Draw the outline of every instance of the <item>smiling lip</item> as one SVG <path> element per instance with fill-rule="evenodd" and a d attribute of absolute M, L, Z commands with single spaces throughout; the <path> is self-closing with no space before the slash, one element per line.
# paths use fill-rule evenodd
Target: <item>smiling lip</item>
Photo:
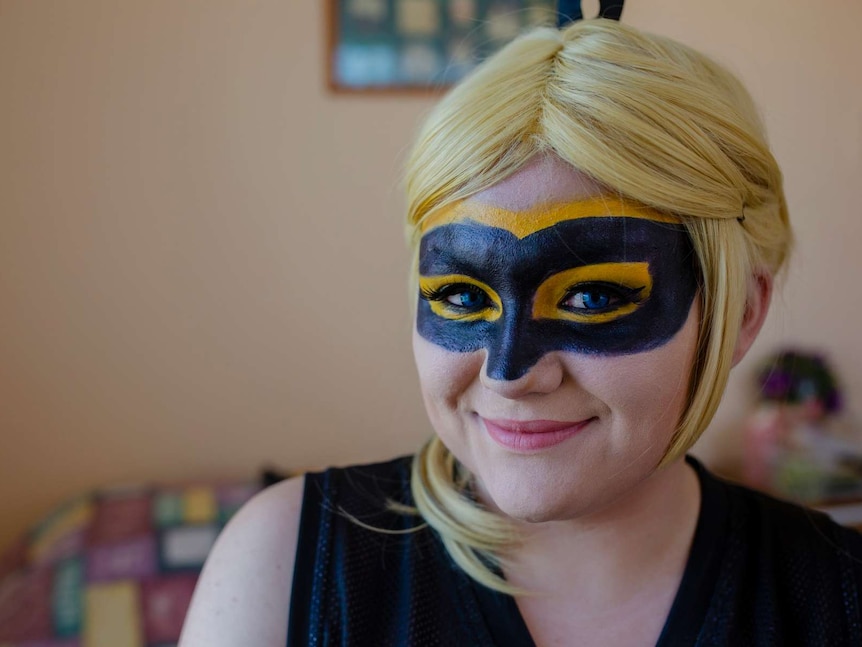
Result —
<path fill-rule="evenodd" d="M 504 448 L 518 452 L 531 452 L 551 447 L 561 443 L 584 429 L 595 418 L 591 418 L 576 422 L 566 422 L 542 420 L 521 421 L 513 420 L 481 418 L 489 435 L 496 442 Z"/>

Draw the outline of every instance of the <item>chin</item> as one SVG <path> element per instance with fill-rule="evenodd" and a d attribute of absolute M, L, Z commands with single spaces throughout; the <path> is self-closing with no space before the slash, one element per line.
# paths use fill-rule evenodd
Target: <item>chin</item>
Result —
<path fill-rule="evenodd" d="M 496 477 L 485 480 L 484 494 L 493 508 L 515 520 L 531 524 L 562 520 L 577 516 L 581 513 L 579 502 L 573 499 L 571 485 L 565 486 L 552 480 L 522 478 L 508 478 L 504 470 L 495 472 Z M 565 494 L 570 495 L 561 498 Z"/>
<path fill-rule="evenodd" d="M 527 462 L 518 461 L 514 464 L 496 463 L 489 469 L 483 469 L 481 465 L 478 473 L 474 473 L 482 484 L 481 494 L 494 509 L 515 520 L 530 524 L 585 519 L 609 511 L 629 495 L 638 491 L 639 487 L 648 477 L 648 472 L 629 470 L 624 479 L 621 474 L 610 482 L 602 477 L 602 473 L 586 470 L 579 475 L 578 461 L 571 458 L 564 458 L 559 465 L 545 461 Z"/>
<path fill-rule="evenodd" d="M 499 500 L 494 500 L 497 509 L 506 516 L 517 521 L 529 524 L 536 524 L 569 519 L 579 516 L 578 506 L 546 499 L 541 501 L 534 498 L 526 499 L 510 499 L 502 496 Z"/>

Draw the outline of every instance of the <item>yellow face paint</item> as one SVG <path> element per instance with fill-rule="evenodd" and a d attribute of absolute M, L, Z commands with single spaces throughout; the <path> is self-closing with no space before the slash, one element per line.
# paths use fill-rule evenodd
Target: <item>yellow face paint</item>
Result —
<path fill-rule="evenodd" d="M 609 322 L 632 313 L 648 298 L 652 290 L 652 281 L 649 271 L 649 266 L 647 262 L 624 263 L 605 263 L 576 267 L 555 274 L 538 286 L 533 304 L 532 315 L 534 319 L 559 319 L 587 324 L 596 324 Z M 591 291 L 611 297 L 605 297 L 609 302 L 604 306 L 599 303 L 590 304 L 583 295 Z"/>
<path fill-rule="evenodd" d="M 419 287 L 421 296 L 429 302 L 433 313 L 445 319 L 464 322 L 481 321 L 494 322 L 502 315 L 502 302 L 496 292 L 486 284 L 474 278 L 463 275 L 447 275 L 443 276 L 420 277 Z"/>
<path fill-rule="evenodd" d="M 547 352 L 563 351 L 592 355 L 615 355 L 642 352 L 655 348 L 670 340 L 685 322 L 696 294 L 698 276 L 693 249 L 685 227 L 678 218 L 624 200 L 602 196 L 570 203 L 541 205 L 524 211 L 511 211 L 468 200 L 442 208 L 421 222 L 419 261 L 420 292 L 417 307 L 416 329 L 422 337 L 452 352 L 486 351 L 487 374 L 494 379 L 518 379 Z"/>
<path fill-rule="evenodd" d="M 630 201 L 613 197 L 600 196 L 584 200 L 565 203 L 540 204 L 524 211 L 512 211 L 473 201 L 458 201 L 432 213 L 420 223 L 420 230 L 423 235 L 435 228 L 459 222 L 471 221 L 488 226 L 506 229 L 520 239 L 564 221 L 585 218 L 605 216 L 640 218 L 660 222 L 677 224 L 680 220 L 674 216 L 657 211 Z"/>

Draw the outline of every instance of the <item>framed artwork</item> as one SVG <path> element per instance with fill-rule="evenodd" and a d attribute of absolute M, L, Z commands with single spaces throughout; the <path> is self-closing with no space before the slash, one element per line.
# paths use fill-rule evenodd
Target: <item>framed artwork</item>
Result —
<path fill-rule="evenodd" d="M 411 91 L 426 92 L 442 89 L 458 81 L 483 59 L 530 26 L 556 24 L 557 0 L 328 0 L 329 37 L 327 66 L 329 87 L 336 92 L 396 92 Z"/>

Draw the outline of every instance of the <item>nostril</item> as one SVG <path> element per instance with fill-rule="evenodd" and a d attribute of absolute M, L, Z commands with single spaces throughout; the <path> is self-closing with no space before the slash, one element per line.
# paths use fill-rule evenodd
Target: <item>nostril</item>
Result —
<path fill-rule="evenodd" d="M 555 353 L 548 353 L 526 368 L 523 373 L 509 380 L 506 375 L 496 375 L 490 370 L 492 366 L 486 359 L 486 364 L 481 373 L 481 381 L 485 387 L 507 398 L 515 398 L 534 393 L 547 393 L 556 390 L 563 383 L 564 371 L 562 363 Z"/>

